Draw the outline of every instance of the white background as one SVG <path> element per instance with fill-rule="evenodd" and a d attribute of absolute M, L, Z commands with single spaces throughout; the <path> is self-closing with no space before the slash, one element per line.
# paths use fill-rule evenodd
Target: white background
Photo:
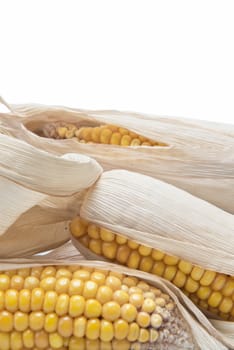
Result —
<path fill-rule="evenodd" d="M 0 0 L 0 94 L 11 103 L 19 103 L 34 102 L 92 109 L 116 109 L 149 112 L 155 114 L 188 117 L 234 123 L 234 0 L 220 0 L 171 0 L 116 0 L 63 0 Z"/>

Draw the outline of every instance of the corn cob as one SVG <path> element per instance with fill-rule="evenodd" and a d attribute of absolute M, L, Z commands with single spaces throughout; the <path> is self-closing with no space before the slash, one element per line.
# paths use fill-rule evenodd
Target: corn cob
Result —
<path fill-rule="evenodd" d="M 75 217 L 72 221 L 70 225 L 71 234 L 82 244 L 96 254 L 117 263 L 125 265 L 130 268 L 137 269 L 160 276 L 168 280 L 181 289 L 200 308 L 204 311 L 208 311 L 213 314 L 225 320 L 234 320 L 234 276 L 227 275 L 210 270 L 206 270 L 199 266 L 193 265 L 190 261 L 185 261 L 177 257 L 169 255 L 164 252 L 142 245 L 135 241 L 126 238 L 120 235 L 83 220 L 79 217 Z"/>
<path fill-rule="evenodd" d="M 158 346 L 163 349 L 163 344 L 192 344 L 193 340 L 187 327 L 172 299 L 158 289 L 136 278 L 114 272 L 82 266 L 53 266 L 26 268 L 1 272 L 0 277 L 0 350 L 45 349 L 68 349 L 72 350 L 95 349 L 119 349 L 123 350 L 134 349 L 141 349 L 140 344 L 150 343 Z"/>
<path fill-rule="evenodd" d="M 52 124 L 48 124 L 38 132 L 39 135 L 51 138 L 58 139 L 73 139 L 77 140 L 82 143 L 86 143 L 107 144 L 125 146 L 165 146 L 165 144 L 160 142 L 156 142 L 147 138 L 130 131 L 124 128 L 111 125 L 102 125 L 93 127 L 89 126 L 85 126 L 80 127 L 74 124 L 60 123 L 54 123 Z"/>

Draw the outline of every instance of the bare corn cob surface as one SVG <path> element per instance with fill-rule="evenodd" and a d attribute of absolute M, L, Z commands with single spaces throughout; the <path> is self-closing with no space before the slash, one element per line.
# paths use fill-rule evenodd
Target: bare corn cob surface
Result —
<path fill-rule="evenodd" d="M 226 275 L 210 270 L 206 270 L 187 261 L 183 261 L 177 257 L 169 255 L 161 251 L 139 244 L 120 235 L 83 220 L 79 217 L 75 217 L 72 221 L 70 225 L 71 234 L 78 239 L 81 244 L 90 249 L 93 253 L 115 262 L 122 264 L 128 267 L 151 273 L 162 277 L 170 281 L 178 287 L 200 308 L 208 311 L 214 315 L 225 320 L 234 320 L 234 276 Z"/>
<path fill-rule="evenodd" d="M 0 277 L 0 350 L 45 349 L 68 349 L 72 350 L 95 349 L 112 350 L 119 349 L 123 350 L 158 349 L 196 349 L 189 329 L 171 298 L 156 288 L 136 278 L 114 272 L 92 268 L 74 265 L 72 266 L 53 266 L 26 268 L 1 272 Z"/>
<path fill-rule="evenodd" d="M 57 139 L 74 139 L 82 143 L 86 143 L 107 144 L 123 146 L 165 146 L 167 145 L 160 142 L 156 142 L 145 137 L 130 131 L 124 128 L 119 127 L 112 125 L 88 126 L 83 126 L 79 127 L 78 125 L 65 123 L 66 122 L 58 122 L 54 123 L 47 124 L 37 133 L 41 136 Z"/>

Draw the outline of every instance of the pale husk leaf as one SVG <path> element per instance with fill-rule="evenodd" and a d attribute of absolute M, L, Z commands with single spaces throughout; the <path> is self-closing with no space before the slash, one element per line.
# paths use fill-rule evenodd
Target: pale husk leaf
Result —
<path fill-rule="evenodd" d="M 95 161 L 83 155 L 71 154 L 65 154 L 61 156 L 54 155 L 36 148 L 23 141 L 10 137 L 6 135 L 0 134 L 0 189 L 1 193 L 0 210 L 0 256 L 4 257 L 19 256 L 55 247 L 69 239 L 67 225 L 67 221 L 79 211 L 80 202 L 83 195 L 83 191 L 90 186 L 97 180 L 103 170 Z"/>
<path fill-rule="evenodd" d="M 122 170 L 112 170 L 103 174 L 99 180 L 88 192 L 82 204 L 80 213 L 83 218 L 138 242 L 181 258 L 208 269 L 234 275 L 234 256 L 233 252 L 234 240 L 234 216 L 182 190 L 163 182 L 144 175 Z"/>
<path fill-rule="evenodd" d="M 39 148 L 58 154 L 62 154 L 73 151 L 82 154 L 86 154 L 94 158 L 107 170 L 120 168 L 139 172 L 162 180 L 177 186 L 201 198 L 206 200 L 227 211 L 234 213 L 234 126 L 222 124 L 177 118 L 155 116 L 128 112 L 106 111 L 95 111 L 71 109 L 63 107 L 53 107 L 38 105 L 12 105 L 11 107 L 17 116 L 2 114 L 0 118 L 6 127 L 15 137 L 21 138 Z M 45 123 L 62 120 L 83 124 L 98 125 L 102 123 L 109 123 L 124 127 L 154 140 L 167 144 L 167 147 L 122 147 L 107 145 L 98 145 L 82 144 L 72 140 L 53 140 L 40 137 L 29 131 L 42 127 Z"/>

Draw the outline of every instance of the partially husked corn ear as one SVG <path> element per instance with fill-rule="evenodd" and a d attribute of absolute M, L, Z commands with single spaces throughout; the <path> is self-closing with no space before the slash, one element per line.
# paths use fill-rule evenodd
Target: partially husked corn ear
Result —
<path fill-rule="evenodd" d="M 137 243 L 122 236 L 76 217 L 72 221 L 70 225 L 70 230 L 73 236 L 77 238 L 80 242 L 94 253 L 113 261 L 124 265 L 160 276 L 170 281 L 185 292 L 198 307 L 226 320 L 234 320 L 234 276 L 227 275 L 210 270 L 206 270 L 187 261 L 182 260 L 177 257 L 169 255 L 163 252 Z"/>
<path fill-rule="evenodd" d="M 40 136 L 42 136 L 57 139 L 75 139 L 82 143 L 87 143 L 106 144 L 124 146 L 165 146 L 165 144 L 160 142 L 156 142 L 145 137 L 130 131 L 124 128 L 112 125 L 102 125 L 93 127 L 89 126 L 85 126 L 79 127 L 78 125 L 65 123 L 55 123 L 51 124 L 47 124 L 40 132 Z"/>
<path fill-rule="evenodd" d="M 164 349 L 164 345 L 172 344 L 181 346 L 193 344 L 193 340 L 189 329 L 171 298 L 156 288 L 136 278 L 119 273 L 82 266 L 54 266 L 38 267 L 1 272 L 0 277 L 0 350 L 45 349 L 68 349 L 72 350 L 89 349 L 120 349 L 124 350 L 139 349 L 140 344 L 148 343 L 158 345 L 160 349 Z"/>

